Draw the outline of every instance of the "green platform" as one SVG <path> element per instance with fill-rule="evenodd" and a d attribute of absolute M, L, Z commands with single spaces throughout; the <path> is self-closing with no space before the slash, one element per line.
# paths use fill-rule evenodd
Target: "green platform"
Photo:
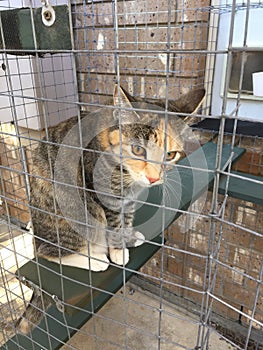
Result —
<path fill-rule="evenodd" d="M 263 177 L 233 171 L 231 172 L 227 191 L 228 195 L 232 197 L 261 205 L 263 205 Z M 226 189 L 227 177 L 225 176 L 221 178 L 219 188 L 219 193 L 224 194 Z M 235 177 L 235 175 L 242 177 L 242 178 Z M 254 181 L 248 181 L 252 179 Z"/>
<path fill-rule="evenodd" d="M 60 275 L 59 265 L 54 263 L 49 262 L 43 259 L 39 259 L 39 267 L 40 277 L 44 288 L 52 294 L 56 295 L 58 299 L 66 301 L 65 316 L 69 331 L 71 335 L 91 318 L 93 314 L 99 310 L 121 287 L 132 275 L 136 271 L 147 262 L 152 255 L 159 250 L 161 240 L 159 236 L 153 242 L 155 244 L 145 244 L 137 248 L 130 249 L 130 260 L 125 268 L 112 266 L 103 272 L 90 272 L 86 270 L 73 267 L 63 266 L 62 269 L 63 276 Z M 64 320 L 63 315 L 54 305 L 48 311 L 47 317 L 48 323 L 48 336 L 45 323 L 43 319 L 37 329 L 36 327 L 32 333 L 32 338 L 18 335 L 9 340 L 1 349 L 20 349 L 20 348 L 28 350 L 32 349 L 36 350 L 45 349 L 58 349 L 68 338 L 68 334 L 67 329 L 64 325 Z M 21 276 L 30 276 L 30 280 L 35 284 L 39 284 L 39 277 L 37 264 L 33 261 L 23 266 L 17 273 Z M 64 297 L 62 295 L 62 284 L 65 292 Z"/>
<path fill-rule="evenodd" d="M 98 273 L 72 267 L 62 266 L 62 277 L 58 265 L 39 258 L 41 265 L 37 265 L 35 261 L 30 261 L 17 271 L 17 275 L 22 276 L 37 285 L 42 284 L 43 289 L 57 296 L 58 300 L 63 300 L 65 305 L 65 317 L 68 327 L 65 327 L 62 313 L 54 306 L 49 309 L 47 318 L 49 330 L 47 334 L 44 320 L 32 333 L 32 338 L 18 335 L 9 340 L 1 349 L 17 350 L 22 349 L 58 349 L 69 337 L 68 331 L 72 335 L 122 287 L 123 281 L 128 279 L 156 253 L 161 246 L 162 241 L 159 235 L 181 214 L 180 210 L 184 210 L 207 189 L 213 184 L 217 146 L 213 143 L 208 143 L 178 163 L 180 165 L 170 172 L 168 177 L 170 196 L 164 196 L 161 188 L 152 188 L 148 196 L 147 201 L 137 212 L 135 224 L 152 242 L 130 250 L 130 260 L 124 269 L 120 267 L 110 266 L 107 271 Z M 226 145 L 223 149 L 222 160 L 222 166 L 228 161 L 231 151 L 230 146 Z M 233 161 L 237 160 L 245 151 L 235 147 Z M 155 205 L 162 205 L 161 209 Z M 63 285 L 64 295 L 61 290 Z"/>

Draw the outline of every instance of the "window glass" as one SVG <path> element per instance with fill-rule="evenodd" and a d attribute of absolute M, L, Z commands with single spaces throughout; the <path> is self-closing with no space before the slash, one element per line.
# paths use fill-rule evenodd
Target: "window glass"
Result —
<path fill-rule="evenodd" d="M 249 51 L 245 53 L 244 68 L 244 72 L 241 91 L 243 93 L 249 94 L 253 94 L 252 73 L 256 72 L 263 71 L 263 48 L 262 51 Z M 233 52 L 232 57 L 232 62 L 231 75 L 229 87 L 229 92 L 234 93 L 238 93 L 239 89 L 239 83 L 241 71 L 242 63 L 242 52 Z"/>

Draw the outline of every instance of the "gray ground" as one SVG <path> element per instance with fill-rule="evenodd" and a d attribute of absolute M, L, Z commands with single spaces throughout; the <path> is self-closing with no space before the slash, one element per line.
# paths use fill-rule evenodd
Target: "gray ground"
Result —
<path fill-rule="evenodd" d="M 160 302 L 156 297 L 150 294 L 138 290 L 133 294 L 124 296 L 123 291 L 118 293 L 100 310 L 98 314 L 85 324 L 82 328 L 66 345 L 61 348 L 64 350 L 74 349 L 83 350 L 116 350 L 120 349 L 131 350 L 158 350 L 158 335 L 160 335 L 160 350 L 167 350 L 193 349 L 196 345 L 198 330 L 197 320 L 178 311 L 172 304 L 165 302 L 162 306 L 160 333 L 158 332 L 159 328 L 160 314 L 159 310 Z M 217 333 L 211 332 L 208 349 L 217 350 L 224 350 L 235 349 L 221 339 Z"/>

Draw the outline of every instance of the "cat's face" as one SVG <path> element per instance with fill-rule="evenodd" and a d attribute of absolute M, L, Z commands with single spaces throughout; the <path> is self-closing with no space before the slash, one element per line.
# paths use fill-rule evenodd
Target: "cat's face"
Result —
<path fill-rule="evenodd" d="M 174 164 L 180 159 L 185 156 L 184 149 L 184 132 L 187 126 L 179 117 L 169 115 L 165 117 L 163 112 L 165 104 L 163 100 L 158 100 L 158 105 L 154 104 L 154 100 L 148 100 L 130 101 L 131 96 L 122 89 L 115 86 L 115 90 L 113 96 L 113 105 L 117 107 L 113 112 L 116 123 L 114 127 L 106 128 L 99 136 L 100 142 L 104 150 L 113 154 L 117 165 L 114 177 L 118 177 L 119 183 L 122 176 L 126 188 L 136 183 L 143 187 L 147 187 L 159 184 L 163 182 L 164 174 Z M 172 111 L 187 113 L 194 112 L 199 106 L 204 96 L 204 90 L 200 89 L 189 93 L 181 97 L 176 101 L 171 101 Z"/>
<path fill-rule="evenodd" d="M 117 129 L 110 133 L 110 143 L 112 152 L 118 157 L 120 157 L 123 167 L 129 175 L 132 181 L 137 183 L 144 187 L 147 187 L 159 184 L 163 182 L 164 166 L 168 171 L 173 163 L 174 165 L 178 160 L 184 156 L 183 145 L 181 138 L 172 130 L 170 125 L 168 124 L 166 134 L 164 131 L 164 119 L 159 118 L 153 127 L 150 123 L 142 124 L 139 123 L 124 125 L 121 130 Z"/>

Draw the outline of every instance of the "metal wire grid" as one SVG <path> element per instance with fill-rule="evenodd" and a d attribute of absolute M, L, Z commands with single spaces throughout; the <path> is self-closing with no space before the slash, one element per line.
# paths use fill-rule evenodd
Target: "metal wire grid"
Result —
<path fill-rule="evenodd" d="M 169 53 L 176 53 L 174 72 L 194 75 L 194 66 L 186 73 L 183 64 L 185 57 L 197 54 L 201 57 L 214 57 L 221 52 L 206 49 L 206 37 L 202 40 L 204 47 L 197 50 L 195 44 L 200 42 L 200 37 L 196 31 L 192 42 L 193 46 L 186 52 L 175 44 L 190 44 L 186 36 L 188 24 L 173 25 L 171 19 L 173 15 L 185 15 L 191 10 L 195 11 L 195 24 L 200 13 L 207 15 L 212 14 L 236 10 L 236 5 L 226 3 L 215 6 L 188 10 L 183 2 L 181 10 L 173 10 L 173 2 L 159 4 L 158 12 L 154 3 L 145 2 L 141 17 L 134 19 L 139 15 L 135 9 L 119 12 L 124 2 L 115 3 L 103 2 L 84 3 L 75 1 L 72 8 L 75 49 L 71 50 L 76 56 L 80 102 L 74 101 L 85 109 L 101 106 L 112 90 L 109 81 L 125 81 L 130 91 L 135 95 L 159 97 L 166 90 L 165 97 L 174 92 L 185 89 L 181 79 L 175 82 L 170 79 L 171 69 Z M 209 318 L 217 303 L 225 304 L 226 317 L 231 317 L 231 311 L 248 319 L 249 327 L 246 334 L 245 344 L 232 340 L 236 347 L 240 349 L 248 348 L 252 323 L 262 329 L 260 318 L 254 316 L 262 293 L 260 289 L 262 282 L 262 267 L 258 267 L 256 277 L 242 271 L 243 259 L 239 258 L 240 266 L 232 266 L 220 256 L 222 247 L 228 239 L 227 234 L 228 227 L 234 227 L 249 234 L 252 240 L 261 239 L 260 225 L 252 227 L 245 222 L 234 222 L 232 216 L 235 211 L 246 210 L 246 203 L 243 207 L 236 203 L 230 204 L 226 197 L 218 197 L 218 184 L 216 180 L 213 195 L 207 211 L 213 210 L 213 214 L 223 214 L 214 219 L 206 212 L 201 214 L 201 219 L 209 220 L 209 229 L 207 226 L 205 241 L 206 255 L 184 250 L 184 254 L 197 258 L 196 264 L 203 260 L 208 282 L 198 287 L 192 285 L 182 288 L 200 296 L 199 301 L 202 307 L 197 310 L 199 317 L 196 321 L 184 318 L 190 323 L 196 323 L 199 327 L 196 343 L 203 348 L 209 346 Z M 251 316 L 235 306 L 229 301 L 224 301 L 223 295 L 217 294 L 214 290 L 217 276 L 220 276 L 220 270 L 230 270 L 233 275 L 233 283 L 240 283 L 241 278 L 254 282 L 250 290 L 255 290 Z M 167 247 L 162 247 L 158 278 L 147 272 L 136 273 L 141 277 L 150 278 L 158 285 L 159 307 L 145 306 L 157 311 L 159 315 L 159 324 L 157 334 L 149 332 L 149 335 L 159 337 L 157 348 L 161 348 L 161 340 L 165 342 L 161 330 L 162 320 L 166 312 L 163 297 L 164 284 L 171 289 L 181 287 L 182 280 L 165 281 L 164 257 L 168 249 L 170 257 L 176 257 L 182 252 L 173 245 Z M 37 139 L 26 129 L 17 129 L 19 118 L 14 114 L 13 119 L 15 124 L 18 143 L 25 139 L 31 149 Z M 124 280 L 123 295 L 119 296 L 124 302 L 124 318 L 120 323 L 109 317 L 109 321 L 131 327 L 127 319 L 126 309 L 129 302 L 129 289 Z M 218 163 L 220 159 L 220 150 L 225 138 L 223 130 L 224 121 L 228 116 L 223 105 L 222 112 L 221 128 L 218 140 Z M 11 97 L 21 97 L 21 107 L 25 106 L 24 89 L 17 91 L 12 87 Z M 202 85 L 205 80 L 189 76 L 187 87 Z M 45 105 L 50 99 L 46 97 L 44 85 L 40 84 L 42 89 L 40 97 L 33 96 L 32 100 L 38 99 Z M 262 2 L 241 5 L 248 14 L 252 6 L 261 8 Z M 239 93 L 235 110 L 231 117 L 242 118 L 238 113 L 238 107 L 241 97 Z M 41 69 L 41 59 L 37 58 L 36 76 L 43 76 Z M 7 213 L 8 230 L 19 229 L 11 223 L 11 213 Z M 160 68 L 155 61 L 159 54 L 163 60 L 165 68 Z M 44 127 L 47 133 L 48 114 L 44 107 Z M 217 30 L 217 21 L 216 16 L 209 28 L 213 31 Z M 212 81 L 208 74 L 206 80 L 209 95 Z M 180 40 L 173 39 L 172 34 L 180 30 Z M 50 57 L 50 74 L 55 70 L 52 57 Z M 231 56 L 231 40 L 229 40 L 229 47 L 224 54 Z M 225 204 L 231 206 L 230 215 L 226 216 Z M 172 345 L 187 348 L 186 344 L 173 342 Z M 27 169 L 23 168 L 17 172 L 21 175 L 27 174 Z M 155 24 L 150 25 L 154 15 L 159 16 Z M 2 193 L 3 201 L 10 200 L 10 196 Z M 96 327 L 94 323 L 93 334 L 98 341 L 101 336 L 96 336 Z M 235 125 L 232 138 L 232 144 L 236 142 Z M 11 289 L 5 282 L 4 288 L 7 294 Z M 7 64 L 19 58 L 8 57 Z M 161 21 L 164 14 L 169 27 Z M 193 210 L 188 210 L 188 218 L 196 212 Z M 202 114 L 207 117 L 209 104 Z M 114 345 L 124 348 L 128 347 L 126 336 L 124 346 Z M 226 86 L 229 82 L 230 71 L 228 70 Z M 213 71 L 213 59 L 208 69 Z M 24 255 L 15 249 L 16 256 Z M 23 77 L 23 73 L 18 71 L 18 78 Z M 243 52 L 245 52 L 246 42 L 245 34 Z M 168 89 L 159 91 L 165 84 Z M 10 268 L 3 272 L 14 273 Z M 217 207 L 222 200 L 224 207 Z M 234 29 L 234 17 L 230 28 Z M 254 210 L 254 214 L 261 208 L 249 209 Z M 62 73 L 69 68 L 61 68 Z M 223 99 L 227 101 L 227 91 Z M 179 318 L 174 313 L 171 318 Z M 255 348 L 259 349 L 260 345 L 255 344 Z M 113 24 L 115 32 L 111 34 Z M 127 33 L 133 32 L 132 38 Z M 51 101 L 59 99 L 58 95 Z M 184 265 L 191 264 L 185 260 Z M 105 316 L 96 315 L 99 319 Z M 32 74 L 29 70 L 24 74 Z M 111 39 L 104 41 L 107 36 Z M 135 302 L 140 306 L 146 305 Z M 215 236 L 216 230 L 220 233 Z M 29 122 L 25 116 L 24 121 Z M 206 239 L 210 240 L 209 246 Z M 100 37 L 98 31 L 102 32 Z M 16 262 L 16 267 L 20 264 Z"/>
<path fill-rule="evenodd" d="M 211 296 L 213 300 L 211 317 L 210 321 L 222 334 L 231 339 L 235 345 L 243 349 L 246 343 L 247 329 L 242 327 L 252 322 L 254 329 L 262 330 L 262 323 L 254 320 L 262 320 L 262 307 L 261 309 L 262 291 L 257 296 L 256 291 L 257 283 L 261 284 L 260 269 L 262 259 L 260 242 L 262 235 L 260 206 L 247 202 L 234 199 L 229 199 L 226 205 L 224 218 L 216 225 L 214 241 L 216 253 L 213 257 L 214 265 L 217 270 L 213 282 Z M 165 281 L 170 281 L 166 285 L 166 298 L 173 299 L 176 304 L 184 305 L 189 311 L 194 309 L 197 314 L 200 310 L 194 308 L 192 303 L 200 305 L 202 298 L 203 284 L 205 280 L 204 268 L 208 243 L 210 223 L 207 218 L 201 218 L 194 226 L 189 225 L 190 215 L 185 218 L 181 218 L 169 228 L 167 235 L 167 244 L 168 248 L 166 252 L 168 266 L 165 272 Z M 260 332 L 251 337 L 249 345 L 253 348 L 257 342 L 260 349 Z M 207 199 L 203 214 L 209 214 L 212 199 L 210 194 Z M 145 268 L 149 276 L 154 274 L 154 263 Z M 250 317 L 255 304 L 257 303 L 256 312 L 257 316 Z M 219 202 L 224 205 L 224 197 L 220 195 Z M 170 260 L 174 261 L 173 265 L 169 264 Z M 152 286 L 148 285 L 150 291 Z M 174 293 L 176 297 L 170 295 Z M 221 321 L 224 316 L 224 322 Z"/>
<path fill-rule="evenodd" d="M 258 256 L 257 262 L 253 262 L 254 266 L 258 264 L 256 275 L 247 273 L 246 269 L 243 270 L 236 266 L 224 262 L 224 258 L 220 258 L 220 255 L 216 255 L 217 266 L 219 267 L 219 272 L 222 267 L 228 269 L 234 268 L 233 269 L 232 283 L 239 283 L 249 290 L 249 282 L 253 281 L 254 283 L 252 288 L 254 292 L 251 302 L 251 311 L 243 312 L 243 305 L 241 305 L 240 320 L 241 324 L 241 317 L 244 316 L 249 324 L 247 336 L 243 346 L 246 348 L 250 345 L 250 339 L 252 328 L 252 324 L 257 325 L 258 329 L 262 329 L 262 322 L 257 323 L 254 318 L 257 306 L 261 304 L 262 293 L 261 289 L 262 279 L 262 257 Z M 244 32 L 242 38 L 243 42 L 242 55 L 242 61 L 239 84 L 239 91 L 237 97 L 237 101 L 236 108 L 231 115 L 238 118 L 240 105 L 242 80 L 244 75 L 244 65 L 246 58 L 246 56 L 244 48 L 249 44 L 248 37 L 249 25 L 248 27 L 250 11 L 249 12 L 249 5 L 246 9 Z M 224 97 L 222 108 L 222 115 L 226 114 L 227 98 L 227 93 L 229 84 L 231 77 L 230 69 L 231 55 L 231 51 L 229 49 L 227 61 L 227 70 L 225 82 Z M 226 220 L 226 210 L 224 210 L 222 219 L 223 225 L 222 229 L 219 230 L 220 234 L 227 234 L 228 228 L 224 227 L 226 224 L 231 230 L 232 220 Z M 232 26 L 230 28 L 229 44 L 228 48 L 232 48 L 233 46 L 234 29 L 235 17 L 232 11 L 231 22 Z M 241 222 L 239 216 L 233 226 L 238 227 L 241 232 L 246 230 L 247 223 Z M 241 249 L 236 248 L 236 254 L 234 260 L 243 262 L 245 259 L 240 256 Z M 262 232 L 253 230 L 249 231 L 253 236 L 253 240 L 256 237 L 262 237 Z M 237 123 L 235 119 L 233 134 L 232 143 L 233 145 L 236 141 L 236 131 Z M 258 211 L 250 208 L 242 209 L 253 215 Z M 257 339 L 254 345 L 255 348 L 261 347 L 260 346 Z M 221 298 L 215 297 L 216 302 L 220 302 L 224 303 Z M 224 127 L 224 117 L 220 126 L 222 131 Z M 237 311 L 237 307 L 233 307 L 234 303 L 230 309 Z M 217 181 L 215 181 L 214 189 L 216 189 Z M 221 133 L 222 141 L 223 139 L 223 133 Z M 253 261 L 253 256 L 249 258 Z M 217 196 L 214 191 L 215 199 Z M 243 251 L 244 255 L 248 252 Z M 225 305 L 230 306 L 226 302 Z"/>

